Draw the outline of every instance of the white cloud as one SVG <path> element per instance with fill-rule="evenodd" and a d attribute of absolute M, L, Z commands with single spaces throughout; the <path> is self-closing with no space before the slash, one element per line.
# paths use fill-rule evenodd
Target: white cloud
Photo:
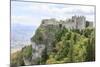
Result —
<path fill-rule="evenodd" d="M 49 18 L 57 18 L 58 20 L 58 18 L 62 19 L 63 17 L 63 19 L 68 18 L 72 17 L 71 16 L 76 14 L 77 15 L 82 15 L 86 16 L 87 20 L 95 21 L 94 20 L 94 7 L 92 6 L 87 6 L 73 5 L 66 5 L 60 4 L 62 5 L 58 4 L 48 4 L 40 3 L 26 2 L 25 3 L 23 2 L 19 3 L 19 2 L 16 3 L 15 1 L 13 5 L 12 3 L 13 9 L 14 11 L 16 9 L 17 12 L 17 10 L 18 9 L 19 11 L 20 12 L 19 15 L 16 16 L 14 13 L 17 13 L 15 12 L 13 12 L 12 18 L 12 22 L 17 23 L 19 23 L 27 25 L 32 25 L 39 26 L 39 24 L 40 24 L 42 19 Z M 21 10 L 20 11 L 19 8 L 18 8 L 14 8 L 14 7 L 18 7 L 16 6 L 20 7 Z M 24 12 L 26 13 L 22 15 L 21 13 L 25 13 Z M 59 7 L 60 6 L 62 7 Z"/>
<path fill-rule="evenodd" d="M 12 23 L 16 23 L 26 25 L 32 25 L 38 27 L 41 21 L 41 20 L 38 19 L 33 17 L 25 16 L 12 16 L 11 19 Z"/>
<path fill-rule="evenodd" d="M 70 15 L 73 15 L 73 14 L 75 15 L 76 14 L 76 15 L 83 15 L 88 17 L 88 15 L 94 16 L 94 7 L 93 6 L 80 6 L 80 5 L 63 5 L 62 8 L 58 8 L 54 6 L 60 5 L 60 4 L 37 4 L 37 5 L 33 3 L 33 5 L 34 7 L 32 8 L 33 11 L 37 10 L 37 11 L 43 12 L 43 13 L 47 13 L 53 16 L 60 16 L 60 17 L 65 17 L 68 16 L 68 15 L 70 16 Z M 69 15 L 69 14 L 71 14 Z"/>

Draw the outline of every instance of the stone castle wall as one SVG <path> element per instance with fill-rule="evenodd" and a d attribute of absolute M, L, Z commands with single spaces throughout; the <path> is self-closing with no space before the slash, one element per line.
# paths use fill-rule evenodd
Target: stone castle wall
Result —
<path fill-rule="evenodd" d="M 57 20 L 53 18 L 54 19 L 44 19 L 42 22 L 43 25 L 59 25 L 60 24 L 64 27 L 68 29 L 84 29 L 86 26 L 86 18 L 83 16 L 72 16 L 72 18 L 67 20 L 68 21 L 62 21 L 64 20 L 60 21 L 57 21 Z M 92 23 L 90 23 L 91 25 L 89 26 L 92 26 Z"/>

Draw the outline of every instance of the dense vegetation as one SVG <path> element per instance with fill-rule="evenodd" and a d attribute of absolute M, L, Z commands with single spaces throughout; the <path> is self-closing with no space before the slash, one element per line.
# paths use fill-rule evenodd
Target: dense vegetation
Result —
<path fill-rule="evenodd" d="M 42 54 L 42 58 L 38 60 L 42 60 L 37 63 L 38 64 L 50 64 L 65 63 L 81 62 L 91 61 L 95 61 L 95 28 L 90 28 L 88 27 L 84 29 L 80 30 L 76 29 L 70 30 L 63 27 L 64 28 L 59 29 L 58 28 L 56 32 L 56 29 L 49 29 L 48 31 L 47 27 L 45 30 L 45 28 L 41 28 L 38 30 L 37 31 L 39 32 L 35 32 L 37 33 L 35 34 L 40 36 L 36 36 L 34 37 L 36 38 L 32 39 L 38 43 L 44 43 L 44 41 L 46 37 L 45 35 L 47 35 L 47 33 L 43 36 L 41 36 L 45 33 L 43 32 L 50 32 L 47 37 L 47 38 L 49 37 L 52 37 L 54 35 L 54 38 L 52 44 L 53 48 L 52 46 L 52 51 L 48 53 L 49 52 L 45 50 L 43 56 Z M 31 58 L 32 56 L 32 46 L 26 46 L 28 47 L 24 47 L 22 50 L 15 53 L 11 56 L 11 62 L 12 66 L 15 65 L 25 65 L 23 58 L 25 57 L 26 58 Z M 51 39 L 49 38 L 48 41 L 51 41 Z M 52 36 L 51 35 L 52 33 Z"/>
<path fill-rule="evenodd" d="M 52 54 L 50 54 L 48 59 L 46 63 L 46 64 L 59 63 L 66 63 L 70 62 L 68 63 L 72 62 L 70 63 L 75 62 L 81 62 L 90 61 L 94 61 L 95 59 L 95 29 L 91 28 L 87 28 L 82 30 L 68 30 L 64 28 L 62 29 L 61 29 L 57 32 L 55 36 L 56 36 L 54 43 L 54 47 L 55 45 L 53 52 L 50 53 Z"/>
<path fill-rule="evenodd" d="M 30 46 L 24 46 L 26 47 L 22 48 L 23 49 L 12 54 L 11 55 L 11 67 L 24 66 L 25 65 L 23 57 L 24 58 L 31 58 L 32 56 L 32 45 L 28 45 Z"/>
<path fill-rule="evenodd" d="M 45 50 L 45 53 L 46 57 L 44 56 L 41 58 L 44 59 L 39 63 L 37 64 L 49 64 L 64 63 L 68 63 L 79 62 L 94 61 L 95 61 L 95 28 L 89 28 L 88 25 L 88 23 L 86 28 L 81 30 L 77 29 L 66 29 L 65 27 L 57 29 L 54 28 L 54 30 L 52 26 L 52 29 L 50 26 L 45 28 L 46 27 L 41 28 L 41 27 L 37 30 L 36 34 L 33 38 L 34 40 L 32 41 L 38 42 L 45 43 L 42 41 L 51 42 L 51 38 L 53 42 L 52 43 L 52 51 L 49 51 L 49 52 Z M 48 49 L 48 46 L 45 47 Z M 47 39 L 44 39 L 42 38 L 46 38 Z M 46 33 L 44 32 L 48 32 L 48 33 Z M 42 62 L 44 62 L 44 63 L 40 63 Z M 44 36 L 41 35 L 46 35 Z M 48 34 L 49 32 L 49 35 Z M 47 38 L 46 37 L 47 35 Z"/>

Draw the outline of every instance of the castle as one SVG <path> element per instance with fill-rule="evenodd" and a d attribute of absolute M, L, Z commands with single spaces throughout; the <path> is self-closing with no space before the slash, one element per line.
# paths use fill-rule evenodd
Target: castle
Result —
<path fill-rule="evenodd" d="M 33 64 L 35 64 L 40 60 L 37 60 L 42 58 L 42 55 L 48 54 L 53 50 L 53 44 L 52 44 L 55 40 L 55 33 L 58 32 L 59 29 L 63 29 L 63 27 L 67 28 L 68 29 L 80 29 L 78 30 L 85 29 L 83 28 L 90 26 L 88 27 L 93 27 L 93 22 L 87 21 L 86 22 L 86 18 L 83 16 L 71 16 L 73 17 L 64 21 L 63 20 L 59 20 L 59 21 L 53 18 L 51 19 L 46 19 L 42 20 L 42 22 L 38 29 L 37 30 L 35 36 L 34 34 L 34 38 L 33 36 L 31 40 L 32 44 L 32 50 L 33 48 L 32 54 L 32 58 Z M 46 51 L 45 54 L 43 54 L 44 52 L 45 51 Z"/>
<path fill-rule="evenodd" d="M 68 29 L 80 29 L 80 30 L 85 28 L 87 23 L 86 18 L 83 16 L 72 16 L 72 18 L 70 19 L 68 19 L 65 21 L 62 20 L 58 21 L 55 19 L 54 18 L 50 19 L 44 19 L 42 22 L 42 23 L 44 26 L 49 25 L 54 25 L 58 26 L 56 25 L 67 28 Z M 91 27 L 93 27 L 93 22 L 88 22 L 88 26 Z"/>

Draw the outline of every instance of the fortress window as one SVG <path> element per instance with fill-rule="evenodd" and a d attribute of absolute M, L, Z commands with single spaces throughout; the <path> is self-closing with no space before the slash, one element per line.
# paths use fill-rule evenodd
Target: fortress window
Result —
<path fill-rule="evenodd" d="M 60 29 L 62 26 L 62 24 L 59 24 Z"/>
<path fill-rule="evenodd" d="M 74 22 L 74 20 L 71 21 Z"/>
<path fill-rule="evenodd" d="M 42 21 L 43 24 L 46 24 L 44 23 L 46 22 Z"/>

